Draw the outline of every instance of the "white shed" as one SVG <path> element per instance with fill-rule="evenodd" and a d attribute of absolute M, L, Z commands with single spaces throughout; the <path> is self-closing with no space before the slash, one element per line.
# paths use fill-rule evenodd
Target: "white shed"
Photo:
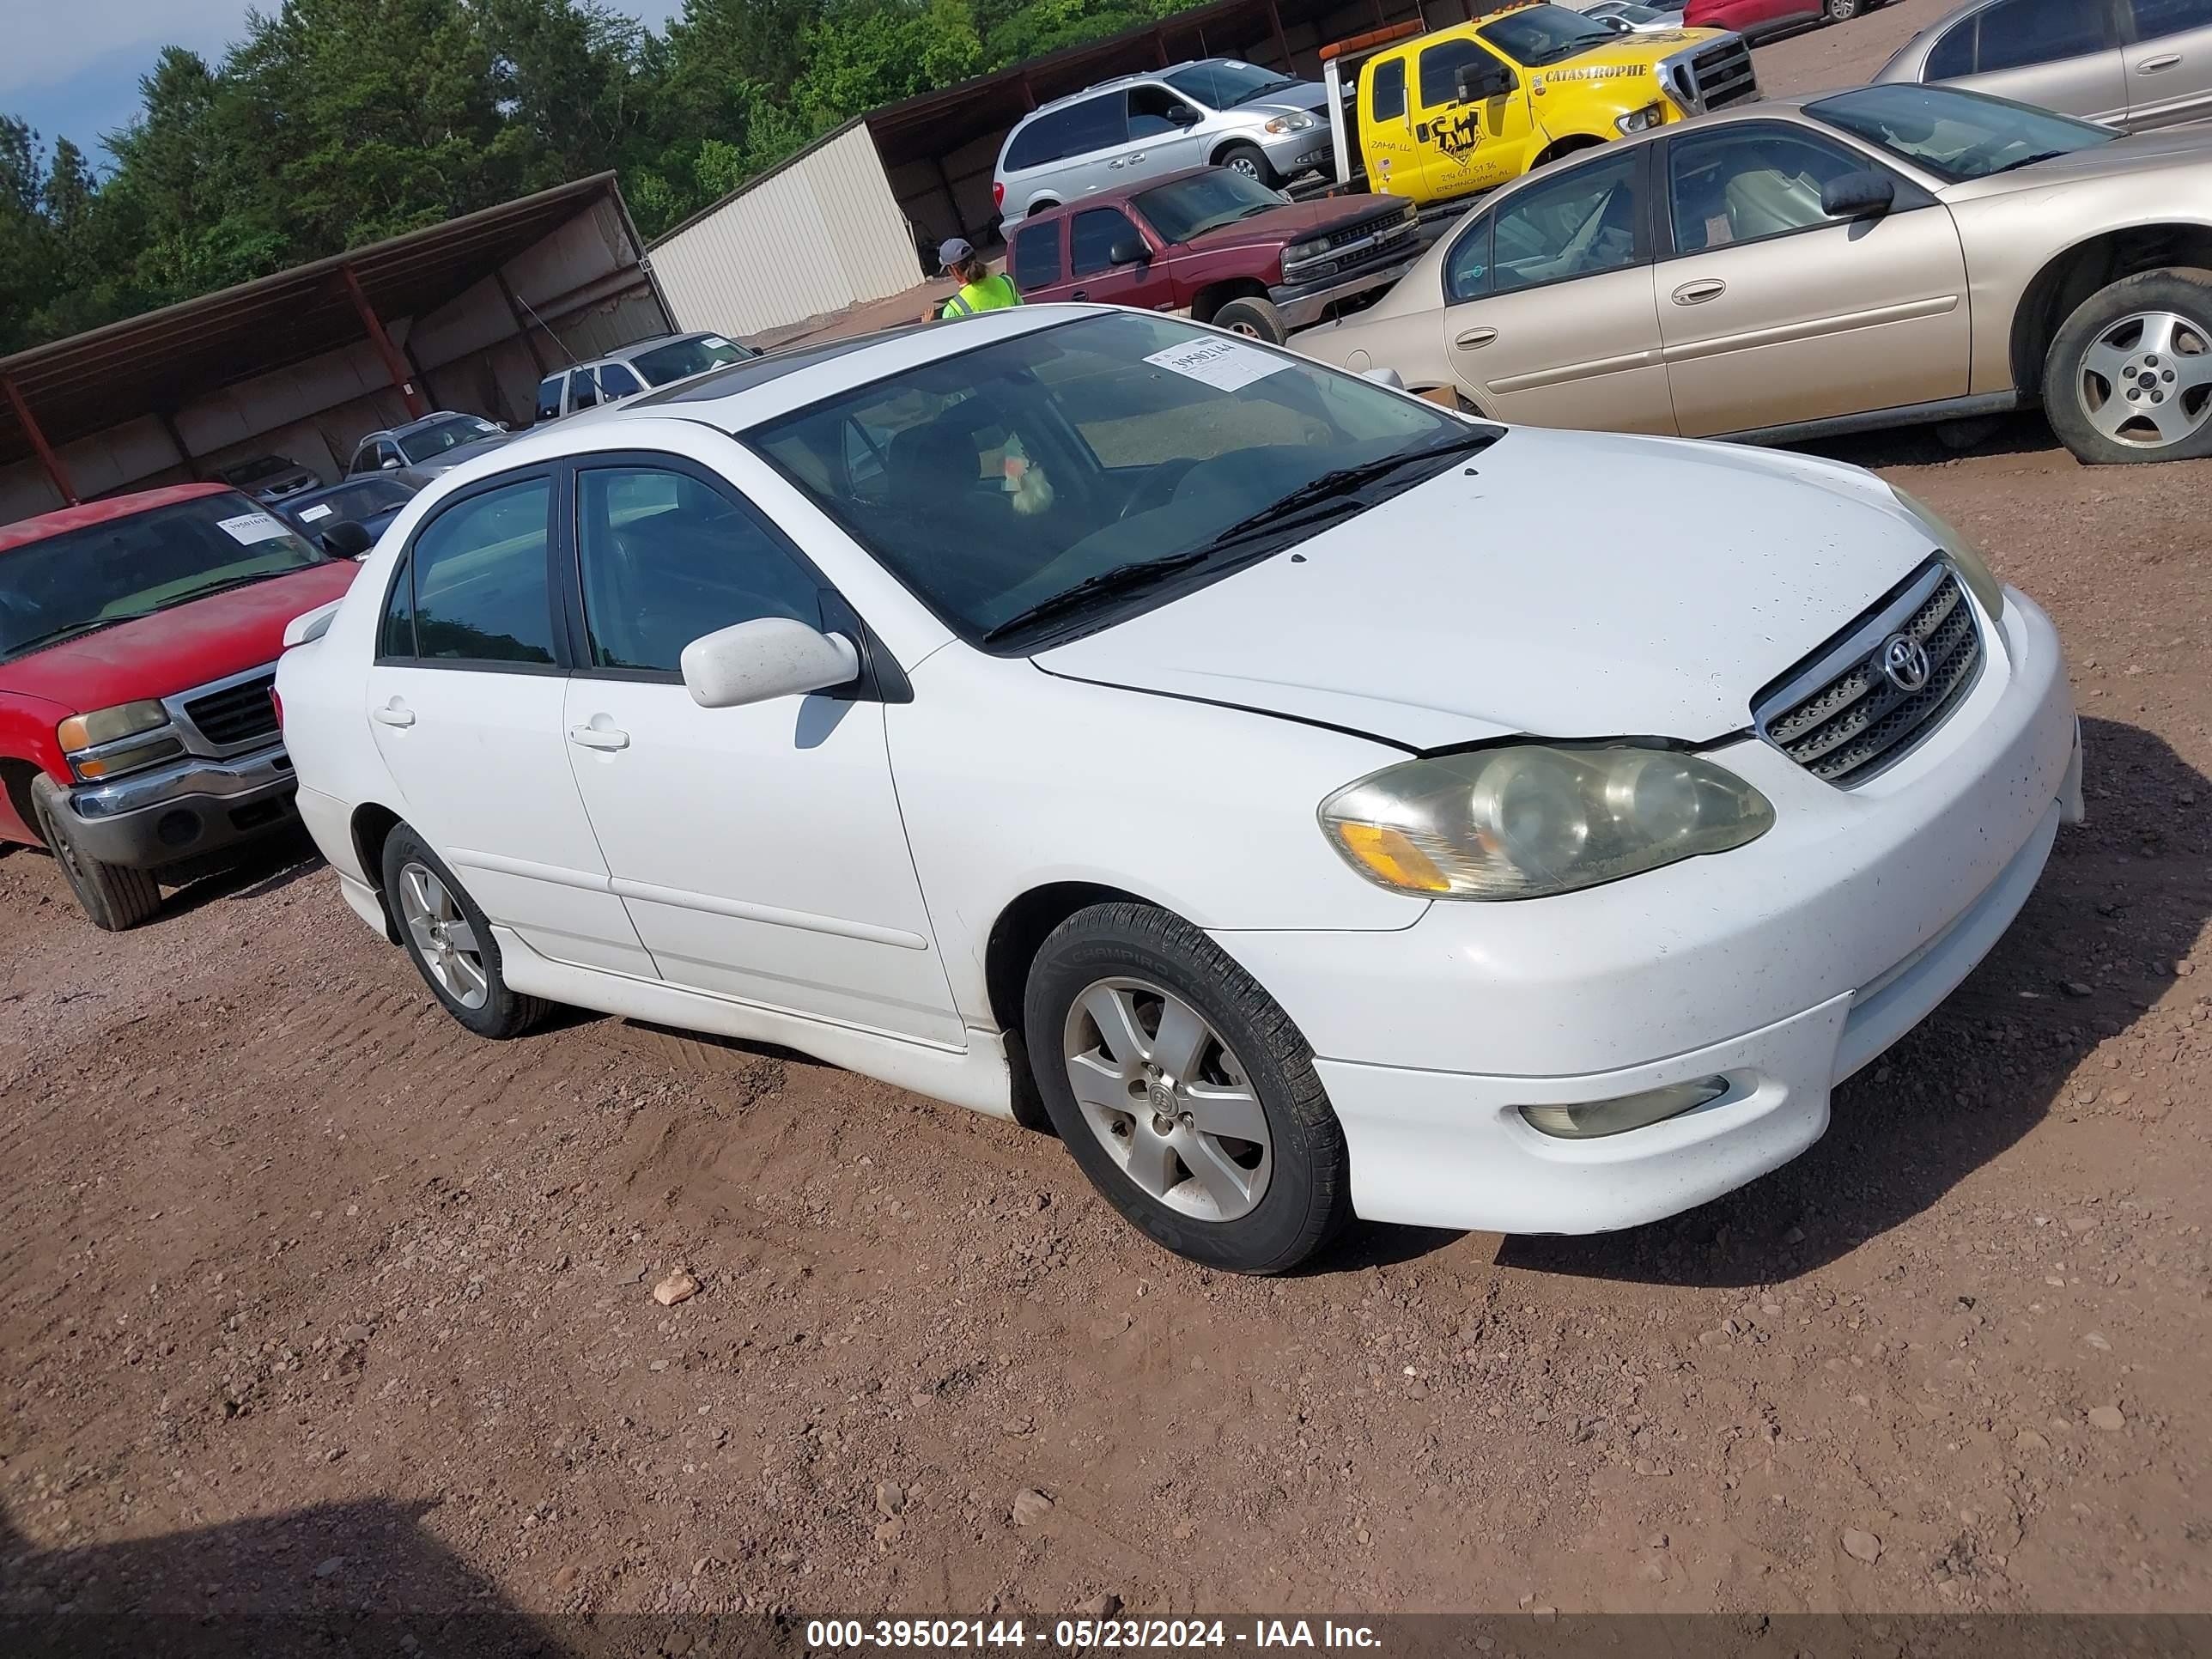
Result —
<path fill-rule="evenodd" d="M 648 262 L 681 327 L 749 337 L 909 289 L 924 279 L 914 234 L 893 192 L 865 118 L 857 118 L 690 219 L 651 245 Z"/>

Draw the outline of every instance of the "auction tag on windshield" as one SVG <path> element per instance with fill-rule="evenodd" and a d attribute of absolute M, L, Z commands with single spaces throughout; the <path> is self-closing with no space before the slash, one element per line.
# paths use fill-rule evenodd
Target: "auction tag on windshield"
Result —
<path fill-rule="evenodd" d="M 256 512 L 217 521 L 218 527 L 240 544 L 248 545 L 287 537 L 291 533 L 285 526 L 268 514 Z"/>
<path fill-rule="evenodd" d="M 1147 356 L 1145 362 L 1225 391 L 1236 391 L 1259 380 L 1291 367 L 1288 360 L 1231 339 L 1209 339 L 1177 345 Z"/>
<path fill-rule="evenodd" d="M 302 522 L 314 522 L 331 516 L 333 509 L 329 503 L 319 503 L 303 509 L 299 515 Z"/>
<path fill-rule="evenodd" d="M 704 337 L 702 343 L 711 349 L 724 349 L 731 347 L 732 342 L 723 337 L 716 336 L 708 336 Z"/>

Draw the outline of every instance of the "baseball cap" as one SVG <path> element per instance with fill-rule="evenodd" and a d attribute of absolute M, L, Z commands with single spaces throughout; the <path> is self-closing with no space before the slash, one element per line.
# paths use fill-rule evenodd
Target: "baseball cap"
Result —
<path fill-rule="evenodd" d="M 957 237 L 943 242 L 939 251 L 940 268 L 947 270 L 973 256 L 974 251 L 970 244 L 963 239 Z"/>

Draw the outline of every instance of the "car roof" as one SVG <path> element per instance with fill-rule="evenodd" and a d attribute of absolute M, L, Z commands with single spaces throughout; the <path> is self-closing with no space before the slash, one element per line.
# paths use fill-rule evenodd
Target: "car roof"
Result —
<path fill-rule="evenodd" d="M 486 417 L 459 410 L 440 410 L 404 423 L 364 434 L 363 442 L 370 438 L 386 436 L 396 438 L 411 434 L 438 422 L 457 418 L 483 422 Z"/>
<path fill-rule="evenodd" d="M 1051 222 L 1087 210 L 1119 204 L 1165 185 L 1226 169 L 1209 165 L 1185 168 L 1086 194 L 1072 202 L 1029 214 L 1014 228 L 1015 234 L 1030 223 Z"/>
<path fill-rule="evenodd" d="M 0 526 L 0 553 L 58 535 L 192 500 L 215 495 L 235 495 L 239 492 L 228 483 L 199 483 L 169 486 L 82 503 Z"/>
<path fill-rule="evenodd" d="M 1207 58 L 1182 60 L 1158 68 L 1105 79 L 1080 90 L 1041 104 L 1018 125 L 1025 125 L 1043 115 L 1100 94 L 1163 80 L 1177 72 L 1210 64 L 1243 63 L 1243 59 L 1218 55 Z M 1303 76 L 1285 70 L 1291 81 L 1304 80 Z"/>

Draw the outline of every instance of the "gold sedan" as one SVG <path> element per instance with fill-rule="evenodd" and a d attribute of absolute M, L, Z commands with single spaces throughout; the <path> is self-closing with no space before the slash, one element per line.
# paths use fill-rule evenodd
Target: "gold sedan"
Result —
<path fill-rule="evenodd" d="M 1410 389 L 1456 397 L 1486 416 L 1548 425 L 1784 442 L 1881 426 L 1983 416 L 2041 402 L 2059 439 L 2087 463 L 2164 460 L 2212 455 L 2212 129 L 2120 136 L 2109 129 L 2005 100 L 1943 88 L 1886 84 L 1812 99 L 1769 100 L 1549 165 L 1489 198 L 1451 230 L 1374 307 L 1297 337 L 1300 350 L 1357 371 L 1393 369 Z"/>

